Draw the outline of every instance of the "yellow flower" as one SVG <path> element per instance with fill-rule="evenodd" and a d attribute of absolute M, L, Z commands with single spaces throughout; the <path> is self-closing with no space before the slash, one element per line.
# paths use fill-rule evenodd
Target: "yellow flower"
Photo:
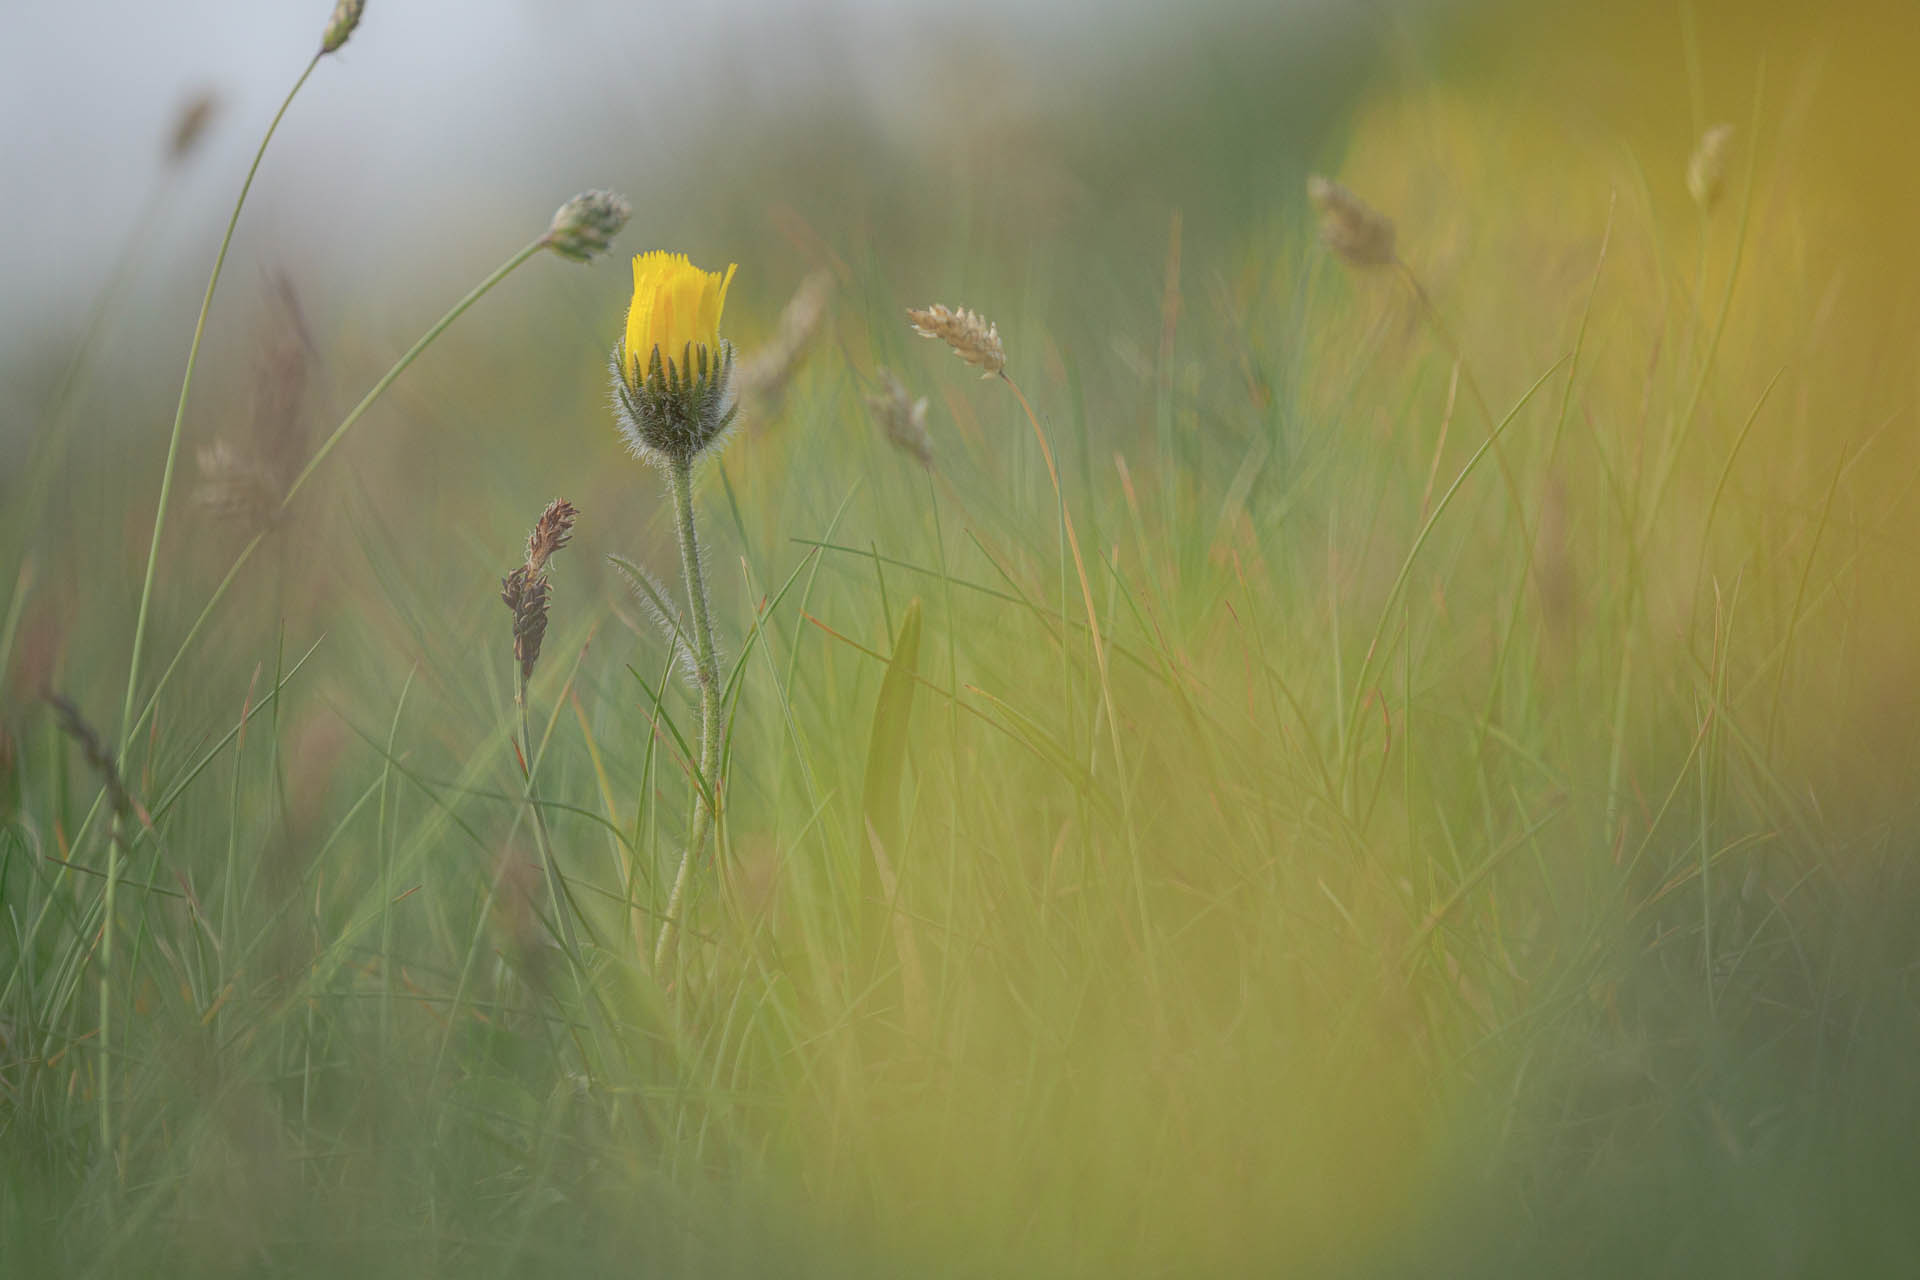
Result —
<path fill-rule="evenodd" d="M 727 292 L 737 264 L 730 264 L 724 273 L 705 271 L 692 265 L 686 255 L 653 250 L 633 258 L 634 289 L 627 318 L 623 359 L 628 378 L 639 380 L 657 347 L 664 363 L 682 363 L 689 348 L 705 347 L 719 355 L 719 324 Z"/>
<path fill-rule="evenodd" d="M 623 337 L 609 360 L 618 426 L 637 456 L 658 464 L 687 467 L 704 452 L 717 447 L 737 414 L 737 398 L 733 390 L 734 347 L 719 335 L 720 320 L 735 267 L 730 265 L 723 274 L 693 267 L 685 255 L 656 251 L 633 258 L 634 289 Z"/>

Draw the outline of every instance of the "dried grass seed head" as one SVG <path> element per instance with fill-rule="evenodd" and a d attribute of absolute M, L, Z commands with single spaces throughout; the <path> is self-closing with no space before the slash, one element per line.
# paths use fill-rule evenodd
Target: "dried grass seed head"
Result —
<path fill-rule="evenodd" d="M 943 341 L 964 361 L 982 369 L 984 378 L 1003 373 L 1006 363 L 1005 351 L 996 325 L 968 308 L 950 309 L 941 304 L 935 304 L 923 310 L 907 309 L 913 329 L 922 336 Z"/>
<path fill-rule="evenodd" d="M 878 371 L 880 390 L 866 395 L 867 404 L 889 441 L 896 447 L 916 458 L 922 466 L 930 468 L 934 462 L 930 434 L 925 426 L 929 402 L 926 397 L 912 398 L 901 380 L 890 370 L 881 367 Z"/>
<path fill-rule="evenodd" d="M 1735 131 L 1732 124 L 1720 123 L 1706 129 L 1690 157 L 1686 173 L 1686 184 L 1693 199 L 1703 212 L 1711 212 L 1723 192 L 1729 155 Z"/>
<path fill-rule="evenodd" d="M 50 689 L 43 692 L 42 697 L 53 710 L 60 730 L 78 745 L 87 764 L 100 778 L 113 811 L 126 823 L 130 823 L 137 814 L 131 796 L 126 788 L 113 751 L 102 734 L 87 720 L 76 703 Z"/>
<path fill-rule="evenodd" d="M 197 450 L 198 482 L 193 491 L 193 501 L 218 519 L 232 521 L 250 530 L 263 530 L 272 524 L 279 507 L 280 493 L 275 474 L 269 466 L 255 458 L 243 454 L 225 440 L 218 440 Z"/>
<path fill-rule="evenodd" d="M 1357 268 L 1391 265 L 1397 260 L 1395 229 L 1391 220 L 1373 208 L 1340 183 L 1314 173 L 1307 180 L 1308 198 L 1318 217 L 1318 230 L 1321 241 L 1348 265 Z"/>
<path fill-rule="evenodd" d="M 266 313 L 255 325 L 262 338 L 253 385 L 251 431 L 236 439 L 220 439 L 198 451 L 199 482 L 194 492 L 195 501 L 221 518 L 234 519 L 255 531 L 266 528 L 278 517 L 282 496 L 299 472 L 306 456 L 306 392 L 314 360 L 314 343 L 291 280 L 282 272 L 272 274 Z"/>
<path fill-rule="evenodd" d="M 218 97 L 210 90 L 202 89 L 191 96 L 182 104 L 175 119 L 168 146 L 168 159 L 170 163 L 179 163 L 187 158 L 204 135 L 208 126 L 217 113 L 220 105 Z"/>
<path fill-rule="evenodd" d="M 831 272 L 821 268 L 809 274 L 800 284 L 782 311 L 773 338 L 740 360 L 737 375 L 738 397 L 743 400 L 769 401 L 777 398 L 799 366 L 801 357 L 820 326 L 835 290 L 835 281 Z"/>

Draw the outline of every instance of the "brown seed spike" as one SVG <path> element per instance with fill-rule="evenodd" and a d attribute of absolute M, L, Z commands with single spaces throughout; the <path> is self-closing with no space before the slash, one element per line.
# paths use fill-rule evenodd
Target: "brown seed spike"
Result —
<path fill-rule="evenodd" d="M 528 539 L 525 561 L 501 580 L 501 599 L 513 615 L 514 656 L 520 662 L 522 682 L 529 679 L 540 653 L 548 621 L 551 587 L 544 569 L 552 556 L 569 542 L 577 512 L 571 503 L 557 498 L 546 506 Z"/>
<path fill-rule="evenodd" d="M 183 103 L 176 116 L 168 147 L 168 161 L 174 163 L 182 161 L 192 152 L 219 108 L 219 98 L 209 90 L 202 90 L 194 94 Z"/>
<path fill-rule="evenodd" d="M 578 512 L 571 503 L 561 499 L 555 499 L 544 509 L 529 538 L 527 550 L 527 565 L 530 572 L 538 573 L 553 554 L 567 545 Z"/>
<path fill-rule="evenodd" d="M 1005 369 L 1006 355 L 996 326 L 977 313 L 965 308 L 952 310 L 941 304 L 935 304 L 924 310 L 909 309 L 907 313 L 916 332 L 922 336 L 945 341 L 962 360 L 983 370 L 983 378 L 1001 374 Z"/>

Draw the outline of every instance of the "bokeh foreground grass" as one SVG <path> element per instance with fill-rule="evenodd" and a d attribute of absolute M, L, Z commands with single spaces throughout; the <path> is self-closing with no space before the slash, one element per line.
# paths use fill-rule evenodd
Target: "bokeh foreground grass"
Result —
<path fill-rule="evenodd" d="M 81 460 L 103 499 L 66 496 L 36 529 L 8 528 L 0 753 L 0 1252 L 9 1274 L 1900 1275 L 1918 1247 L 1915 807 L 1914 314 L 1895 286 L 1913 262 L 1835 233 L 1853 206 L 1819 181 L 1805 76 L 1707 59 L 1725 98 L 1652 156 L 1591 122 L 1518 110 L 1516 97 L 1411 75 L 1369 97 L 1329 167 L 1391 218 L 1426 303 L 1392 269 L 1349 269 L 1319 245 L 1297 194 L 1228 224 L 1183 209 L 1113 262 L 1125 223 L 1060 227 L 1012 262 L 948 227 L 896 264 L 840 226 L 758 274 L 745 247 L 735 306 L 769 343 L 783 287 L 818 266 L 836 285 L 820 333 L 784 388 L 749 401 L 735 442 L 696 478 L 725 679 L 717 864 L 702 869 L 676 959 L 652 955 L 691 809 L 695 703 L 664 640 L 605 553 L 672 574 L 671 522 L 654 476 L 622 456 L 603 405 L 625 259 L 601 262 L 585 341 L 514 341 L 527 294 L 499 296 L 459 362 L 423 360 L 386 432 L 354 441 L 265 537 L 121 764 L 134 802 L 112 951 L 112 1148 L 102 1142 L 97 1006 L 108 830 L 97 777 L 33 695 L 49 684 L 105 724 L 120 693 L 155 472 Z M 495 585 L 554 493 L 580 507 L 528 699 L 538 795 L 578 935 L 564 948 L 525 802 L 510 637 Z M 189 508 L 162 549 L 149 666 L 165 665 L 247 533 Z M 927 296 L 989 314 L 1056 457 L 1081 564 L 1020 399 L 906 329 Z M 932 465 L 888 443 L 867 406 L 886 368 L 929 402 Z M 1717 200 L 1688 198 L 1685 147 L 1722 116 L 1737 126 Z M 480 433 L 531 385 L 570 387 L 532 423 Z"/>

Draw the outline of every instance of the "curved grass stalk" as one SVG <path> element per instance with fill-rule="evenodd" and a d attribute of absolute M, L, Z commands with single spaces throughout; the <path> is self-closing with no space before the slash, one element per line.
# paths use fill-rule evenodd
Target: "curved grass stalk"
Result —
<path fill-rule="evenodd" d="M 455 320 L 515 269 L 547 245 L 544 236 L 528 243 L 447 311 L 381 378 L 319 447 L 291 485 L 276 510 L 276 515 L 283 515 L 315 471 L 379 397 Z M 197 638 L 206 621 L 267 534 L 263 531 L 249 540 L 221 580 L 179 646 L 132 725 L 131 732 L 137 734 L 155 710 L 159 696 Z"/>
<path fill-rule="evenodd" d="M 312 456 L 283 497 L 276 513 L 283 515 L 312 474 L 378 398 L 456 319 L 521 264 L 548 244 L 544 234 L 523 247 L 447 311 L 376 383 Z M 264 530 L 254 535 L 244 546 L 203 607 L 160 676 L 137 718 L 131 712 L 142 634 L 150 600 L 155 561 L 151 549 L 135 638 L 135 664 L 130 677 L 119 757 L 155 711 L 161 693 L 192 648 L 207 621 L 268 533 Z M 107 1148 L 111 1149 L 111 1118 L 108 1098 L 111 1000 L 112 932 L 121 849 L 117 818 L 109 843 L 101 949 L 100 1047 L 102 1067 L 100 1086 L 102 1132 Z M 161 501 L 152 547 L 157 548 L 179 433 L 177 423 L 163 479 Z M 83 834 L 98 806 L 97 800 L 75 838 Z"/>
<path fill-rule="evenodd" d="M 137 613 L 116 758 L 123 760 L 134 732 L 133 711 L 160 544 L 193 376 L 207 319 L 237 223 L 266 150 L 292 102 L 320 62 L 325 50 L 314 54 L 275 113 L 257 149 L 231 213 L 212 268 L 194 330 L 167 450 Z M 99 1101 L 103 1147 L 111 1154 L 113 1147 L 111 1100 L 111 985 L 116 897 L 123 834 L 116 816 L 109 845 L 101 944 L 99 1041 L 100 1061 Z"/>

